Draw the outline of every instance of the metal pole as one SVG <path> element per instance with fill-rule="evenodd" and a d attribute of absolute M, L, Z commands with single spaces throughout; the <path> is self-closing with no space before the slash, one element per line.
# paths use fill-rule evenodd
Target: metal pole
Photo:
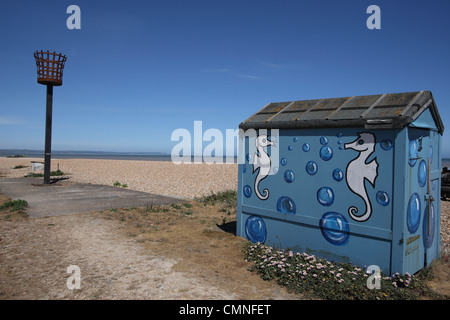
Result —
<path fill-rule="evenodd" d="M 45 142 L 45 146 L 44 169 L 44 184 L 49 184 L 50 182 L 51 155 L 51 141 L 52 119 L 52 111 L 53 89 L 53 85 L 47 85 L 46 108 L 46 123 Z"/>

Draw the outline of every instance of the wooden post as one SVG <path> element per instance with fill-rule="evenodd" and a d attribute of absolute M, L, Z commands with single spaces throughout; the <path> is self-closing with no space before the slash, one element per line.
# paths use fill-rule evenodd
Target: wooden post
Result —
<path fill-rule="evenodd" d="M 50 184 L 51 157 L 51 142 L 52 120 L 52 111 L 53 89 L 53 85 L 47 85 L 46 108 L 46 120 L 45 143 L 44 166 L 44 184 Z"/>

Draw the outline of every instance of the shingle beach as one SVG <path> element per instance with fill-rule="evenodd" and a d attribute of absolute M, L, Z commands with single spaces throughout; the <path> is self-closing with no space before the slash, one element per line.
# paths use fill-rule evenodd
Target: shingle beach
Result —
<path fill-rule="evenodd" d="M 52 159 L 52 172 L 58 168 L 70 177 L 70 181 L 78 183 L 113 185 L 116 181 L 122 184 L 126 184 L 128 189 L 169 196 L 190 199 L 218 192 L 237 188 L 238 164 L 175 164 L 170 161 L 143 161 L 121 160 L 85 159 Z M 0 172 L 9 177 L 22 177 L 31 171 L 31 161 L 43 161 L 43 159 L 33 158 L 12 158 L 0 157 Z M 17 166 L 27 166 L 20 169 L 12 169 Z"/>

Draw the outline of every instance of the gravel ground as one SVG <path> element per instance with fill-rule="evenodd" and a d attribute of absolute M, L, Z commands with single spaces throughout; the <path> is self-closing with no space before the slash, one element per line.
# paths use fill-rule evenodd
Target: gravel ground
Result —
<path fill-rule="evenodd" d="M 447 260 L 450 253 L 450 202 L 449 200 L 445 201 L 441 200 L 441 236 L 442 240 L 441 245 L 441 256 L 446 257 Z"/>
<path fill-rule="evenodd" d="M 177 165 L 169 161 L 147 161 L 83 159 L 52 159 L 52 171 L 57 170 L 58 166 L 61 171 L 70 175 L 70 180 L 74 182 L 108 185 L 113 185 L 116 181 L 127 185 L 129 189 L 151 193 L 189 199 L 199 196 L 237 188 L 238 164 L 217 164 L 213 165 L 203 164 L 181 164 Z M 28 158 L 10 158 L 2 157 L 0 161 L 0 171 L 10 177 L 22 177 L 30 172 L 31 161 L 42 161 L 42 159 Z M 20 165 L 28 167 L 20 169 L 11 169 Z"/>

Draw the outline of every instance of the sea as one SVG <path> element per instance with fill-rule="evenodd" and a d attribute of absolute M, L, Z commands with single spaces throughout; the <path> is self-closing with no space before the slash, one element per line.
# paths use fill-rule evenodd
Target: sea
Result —
<path fill-rule="evenodd" d="M 171 155 L 162 153 L 128 152 L 114 152 L 92 151 L 60 151 L 54 150 L 51 155 L 52 159 L 97 159 L 120 160 L 150 161 L 172 161 Z M 0 157 L 18 157 L 16 156 L 34 158 L 44 158 L 44 152 L 38 150 L 16 149 L 0 149 Z M 237 157 L 233 157 L 233 162 L 223 156 L 223 163 L 238 163 Z M 194 156 L 191 156 L 192 162 L 194 162 Z M 206 162 L 207 159 L 202 159 Z"/>
<path fill-rule="evenodd" d="M 171 155 L 162 153 L 150 153 L 138 152 L 134 153 L 128 152 L 113 152 L 91 151 L 56 151 L 52 151 L 52 159 L 98 159 L 121 160 L 151 161 L 172 161 Z M 44 158 L 44 152 L 38 150 L 16 149 L 0 149 L 0 157 L 23 156 L 33 158 Z M 442 167 L 450 167 L 450 158 L 442 158 Z M 230 160 L 226 161 L 225 156 L 222 163 L 230 163 Z M 238 163 L 237 157 L 234 157 L 234 163 Z M 192 162 L 194 162 L 194 157 L 192 157 Z"/>

